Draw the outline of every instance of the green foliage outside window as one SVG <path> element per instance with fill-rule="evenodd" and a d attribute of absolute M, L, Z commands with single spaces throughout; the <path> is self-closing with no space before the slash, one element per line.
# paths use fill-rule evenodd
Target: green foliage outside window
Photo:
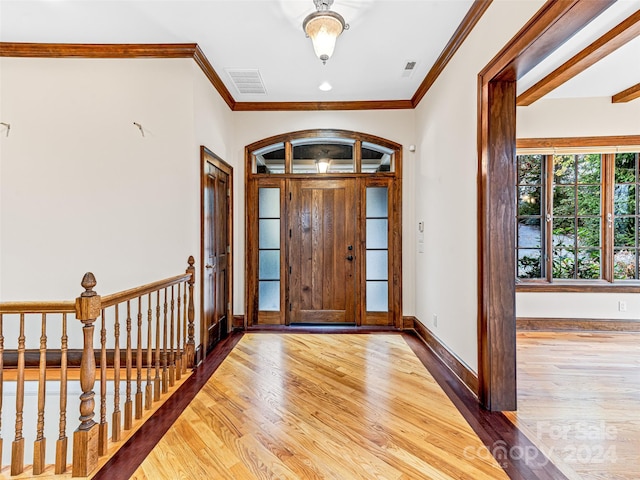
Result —
<path fill-rule="evenodd" d="M 518 203 L 517 274 L 519 278 L 543 278 L 572 279 L 603 279 L 602 267 L 604 259 L 612 267 L 613 277 L 607 280 L 638 279 L 638 252 L 640 248 L 639 232 L 640 228 L 639 167 L 640 153 L 619 153 L 612 157 L 599 154 L 543 155 L 523 155 L 518 157 Z M 545 205 L 545 168 L 552 168 L 551 205 Z M 604 242 L 613 240 L 613 258 L 603 259 Z M 605 156 L 607 160 L 606 168 L 613 168 L 613 183 L 604 185 Z M 608 198 L 612 199 L 611 205 L 603 205 L 605 191 L 609 192 Z M 551 251 L 547 252 L 544 237 L 550 236 Z M 547 262 L 551 272 L 546 275 Z"/>

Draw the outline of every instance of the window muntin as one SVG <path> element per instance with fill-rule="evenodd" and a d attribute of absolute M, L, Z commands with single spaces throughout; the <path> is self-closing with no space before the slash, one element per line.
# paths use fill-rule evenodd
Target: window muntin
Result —
<path fill-rule="evenodd" d="M 613 282 L 624 280 L 638 280 L 640 240 L 640 199 L 638 193 L 640 182 L 639 153 L 628 153 L 531 154 L 517 156 L 517 214 L 516 275 L 521 280 L 544 280 L 551 282 L 558 280 L 591 280 Z"/>

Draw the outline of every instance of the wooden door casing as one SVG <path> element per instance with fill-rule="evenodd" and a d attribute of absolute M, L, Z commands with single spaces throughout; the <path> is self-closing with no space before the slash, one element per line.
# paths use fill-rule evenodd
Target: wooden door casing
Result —
<path fill-rule="evenodd" d="M 290 272 L 289 289 L 289 323 L 345 323 L 354 324 L 356 320 L 356 303 L 355 299 L 356 285 L 356 236 L 355 179 L 323 180 L 290 180 L 289 234 L 287 240 Z"/>
<path fill-rule="evenodd" d="M 232 317 L 231 308 L 231 260 L 231 212 L 231 168 L 205 149 L 203 156 L 202 189 L 202 218 L 203 222 L 202 241 L 202 298 L 201 339 L 206 354 L 229 332 Z"/>

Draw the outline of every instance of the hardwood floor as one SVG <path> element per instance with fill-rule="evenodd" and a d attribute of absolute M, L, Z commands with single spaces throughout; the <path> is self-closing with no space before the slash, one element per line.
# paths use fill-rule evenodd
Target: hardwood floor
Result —
<path fill-rule="evenodd" d="M 228 479 L 276 478 L 306 479 L 323 478 L 348 479 L 495 479 L 508 477 L 400 334 L 336 335 L 249 333 L 243 337 L 131 477 L 137 479 L 221 478 Z"/>
<path fill-rule="evenodd" d="M 640 479 L 640 333 L 590 333 L 520 332 L 517 337 L 518 355 L 518 411 L 506 414 L 556 465 L 569 479 Z"/>

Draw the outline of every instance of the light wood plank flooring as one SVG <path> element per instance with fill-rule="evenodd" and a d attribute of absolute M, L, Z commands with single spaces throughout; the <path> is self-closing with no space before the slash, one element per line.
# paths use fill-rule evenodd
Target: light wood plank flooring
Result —
<path fill-rule="evenodd" d="M 262 478 L 320 479 L 493 479 L 508 478 L 445 394 L 401 337 L 393 334 L 357 335 L 269 334 L 246 334 L 134 474 L 134 479 L 243 479 Z"/>
<path fill-rule="evenodd" d="M 522 332 L 517 336 L 518 358 L 518 411 L 506 414 L 565 474 L 569 479 L 640 479 L 640 333 L 590 333 Z"/>

